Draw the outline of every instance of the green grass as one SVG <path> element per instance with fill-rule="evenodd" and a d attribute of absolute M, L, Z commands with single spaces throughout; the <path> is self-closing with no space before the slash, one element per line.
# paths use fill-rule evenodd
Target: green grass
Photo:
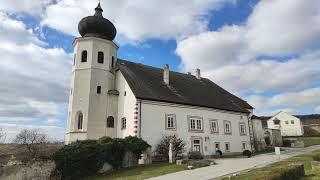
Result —
<path fill-rule="evenodd" d="M 235 177 L 230 178 L 233 180 L 248 180 L 265 179 L 269 176 L 273 174 L 274 172 L 278 172 L 280 168 L 283 168 L 290 165 L 299 164 L 304 164 L 305 171 L 305 175 L 304 180 L 319 180 L 320 178 L 320 166 L 315 169 L 311 169 L 311 161 L 314 161 L 313 160 L 312 156 L 320 154 L 320 150 L 315 152 L 301 155 L 290 158 L 286 160 L 275 163 L 272 164 L 262 168 L 254 169 L 251 170 L 247 172 L 240 173 L 240 175 Z M 226 177 L 222 179 L 230 179 Z"/>
<path fill-rule="evenodd" d="M 304 142 L 304 146 L 306 147 L 314 145 L 320 145 L 320 137 L 300 137 L 299 140 L 302 140 Z"/>
<path fill-rule="evenodd" d="M 90 177 L 86 179 L 95 180 L 140 180 L 153 177 L 164 175 L 170 173 L 186 170 L 188 168 L 184 165 L 180 165 L 163 163 L 161 164 L 143 165 L 133 168 L 124 169 L 116 171 L 108 175 L 102 176 L 100 176 Z"/>

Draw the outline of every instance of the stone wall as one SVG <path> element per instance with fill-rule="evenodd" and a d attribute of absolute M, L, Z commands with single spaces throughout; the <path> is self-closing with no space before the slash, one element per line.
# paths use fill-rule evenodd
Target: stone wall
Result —
<path fill-rule="evenodd" d="M 34 162 L 25 164 L 15 163 L 0 167 L 0 179 L 19 180 L 34 180 L 32 179 L 41 180 L 45 180 L 52 179 L 54 178 L 50 178 L 51 173 L 54 169 L 55 167 L 55 163 L 51 161 L 36 161 L 38 162 Z"/>

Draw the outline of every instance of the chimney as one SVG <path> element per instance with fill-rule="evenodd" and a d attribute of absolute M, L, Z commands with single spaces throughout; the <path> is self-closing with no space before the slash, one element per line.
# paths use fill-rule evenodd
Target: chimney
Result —
<path fill-rule="evenodd" d="M 163 80 L 168 86 L 169 84 L 169 65 L 167 64 L 165 64 L 163 68 Z"/>
<path fill-rule="evenodd" d="M 196 70 L 196 77 L 197 79 L 201 79 L 200 69 L 198 67 Z"/>

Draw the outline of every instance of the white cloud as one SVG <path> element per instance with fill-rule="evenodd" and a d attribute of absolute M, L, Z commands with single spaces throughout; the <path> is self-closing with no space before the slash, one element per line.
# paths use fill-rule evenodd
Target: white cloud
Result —
<path fill-rule="evenodd" d="M 55 126 L 48 126 L 30 125 L 18 125 L 14 124 L 0 123 L 0 127 L 6 132 L 6 142 L 12 142 L 12 141 L 19 132 L 24 129 L 37 129 L 42 133 L 46 134 L 48 137 L 50 141 L 64 141 L 65 130 L 66 129 L 61 127 Z"/>
<path fill-rule="evenodd" d="M 118 38 L 123 41 L 140 42 L 148 38 L 171 39 L 179 39 L 187 36 L 191 34 L 195 34 L 206 30 L 208 22 L 206 17 L 211 10 L 217 10 L 226 3 L 235 3 L 235 0 L 204 0 L 200 1 L 196 0 L 191 0 L 187 3 L 183 0 L 177 0 L 173 1 L 169 0 L 164 0 L 160 1 L 156 0 L 151 0 L 147 1 L 143 0 L 134 0 L 136 1 L 124 0 L 115 1 L 107 0 L 102 2 L 102 6 L 104 10 L 104 16 L 111 20 L 117 28 L 118 32 Z M 56 4 L 54 4 L 47 7 L 46 12 L 43 18 L 42 24 L 69 34 L 76 36 L 78 35 L 77 24 L 84 16 L 92 15 L 94 12 L 93 10 L 97 2 L 89 0 L 84 0 L 80 2 L 75 0 L 61 0 Z"/>
<path fill-rule="evenodd" d="M 316 113 L 320 113 L 320 105 L 316 107 L 315 110 Z"/>
<path fill-rule="evenodd" d="M 53 2 L 53 0 L 1 0 L 0 3 L 0 10 L 3 11 L 7 12 L 24 13 L 32 15 L 36 15 L 40 16 L 43 12 L 46 6 Z"/>
<path fill-rule="evenodd" d="M 0 28 L 1 32 L 0 37 L 0 42 L 2 43 L 13 42 L 16 44 L 34 43 L 39 44 L 43 44 L 43 42 L 42 42 L 35 37 L 32 30 L 31 29 L 27 29 L 26 25 L 22 22 L 17 20 L 10 19 L 8 15 L 5 13 L 0 11 Z M 9 48 L 11 47 L 6 47 Z"/>
<path fill-rule="evenodd" d="M 0 14 L 0 32 L 9 32 L 0 34 L 0 52 L 1 56 L 0 67 L 1 68 L 0 75 L 1 76 L 0 83 L 0 121 L 12 122 L 27 121 L 42 121 L 50 123 L 47 119 L 56 119 L 62 114 L 67 102 L 68 94 L 68 89 L 71 67 L 71 57 L 64 50 L 56 48 L 45 48 L 40 45 L 44 44 L 34 35 L 32 31 L 28 30 L 23 22 L 11 19 L 4 14 Z"/>
<path fill-rule="evenodd" d="M 249 96 L 248 99 L 249 102 L 256 107 L 258 115 L 259 114 L 265 114 L 263 113 L 272 114 L 269 112 L 273 112 L 271 109 L 278 107 L 277 111 L 283 109 L 281 110 L 286 109 L 286 111 L 296 112 L 299 113 L 299 109 L 308 108 L 314 109 L 315 108 L 320 105 L 320 88 L 312 88 L 304 90 L 301 91 L 284 93 L 276 95 L 270 97 L 255 95 Z"/>
<path fill-rule="evenodd" d="M 320 37 L 320 1 L 310 1 L 288 0 L 279 1 L 273 0 L 262 0 L 257 3 L 247 21 L 240 25 L 230 25 L 222 27 L 216 31 L 209 31 L 190 36 L 186 39 L 178 42 L 176 52 L 182 59 L 182 67 L 183 71 L 191 71 L 196 68 L 200 68 L 205 76 L 222 85 L 226 88 L 238 94 L 244 94 L 245 92 L 262 93 L 277 93 L 280 97 L 288 92 L 302 92 L 312 90 L 308 87 L 318 86 L 320 81 L 320 50 L 318 44 Z M 295 108 L 313 105 L 312 102 L 305 103 L 301 98 L 297 101 L 298 107 L 293 107 L 289 101 L 284 101 L 281 108 L 291 107 Z M 270 107 L 262 103 L 258 104 L 256 108 L 260 111 L 266 110 L 270 111 Z M 262 95 L 256 95 L 265 101 L 270 99 Z M 252 104 L 256 105 L 254 97 L 251 96 Z M 297 99 L 293 95 L 289 98 Z M 282 57 L 291 57 L 284 60 Z M 275 102 L 271 104 L 275 106 Z"/>

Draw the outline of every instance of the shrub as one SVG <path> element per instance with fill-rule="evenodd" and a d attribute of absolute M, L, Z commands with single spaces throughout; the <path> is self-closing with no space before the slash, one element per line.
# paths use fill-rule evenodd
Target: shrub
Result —
<path fill-rule="evenodd" d="M 274 180 L 293 179 L 299 179 L 304 176 L 305 172 L 304 169 L 304 165 L 291 165 L 283 168 L 281 168 L 277 171 L 274 172 L 268 176 L 269 179 Z"/>
<path fill-rule="evenodd" d="M 203 155 L 199 152 L 195 151 L 190 151 L 188 154 L 188 159 L 192 159 L 196 160 L 203 159 Z"/>
<path fill-rule="evenodd" d="M 137 155 L 135 156 L 139 156 L 150 146 L 144 141 L 140 138 L 134 137 L 129 137 L 122 139 L 117 138 L 113 139 L 104 137 L 96 141 L 92 140 L 78 141 L 65 146 L 55 153 L 53 154 L 52 159 L 55 161 L 56 165 L 55 173 L 63 179 L 77 179 L 86 176 L 95 174 L 99 170 L 100 170 L 104 163 L 108 162 L 111 165 L 116 169 L 120 167 L 122 163 L 123 157 L 126 151 L 131 151 Z"/>
<path fill-rule="evenodd" d="M 105 136 L 100 138 L 97 140 L 97 143 L 102 144 L 107 143 L 113 140 L 111 137 Z"/>
<path fill-rule="evenodd" d="M 315 155 L 312 157 L 314 161 L 320 161 L 320 154 L 316 154 L 318 155 Z"/>
<path fill-rule="evenodd" d="M 283 140 L 283 146 L 286 147 L 291 147 L 291 145 L 292 141 L 290 140 Z"/>
<path fill-rule="evenodd" d="M 172 141 L 173 148 L 172 146 L 172 148 L 174 153 L 173 154 L 175 159 L 177 156 L 181 156 L 182 154 L 185 150 L 186 143 L 181 139 L 176 137 L 175 135 L 166 135 L 161 138 L 160 142 L 156 147 L 155 152 L 156 156 L 160 159 L 167 160 L 169 159 L 169 149 L 170 141 Z"/>
<path fill-rule="evenodd" d="M 243 152 L 243 156 L 247 156 L 249 159 L 252 155 L 252 152 L 249 150 L 244 150 Z"/>

